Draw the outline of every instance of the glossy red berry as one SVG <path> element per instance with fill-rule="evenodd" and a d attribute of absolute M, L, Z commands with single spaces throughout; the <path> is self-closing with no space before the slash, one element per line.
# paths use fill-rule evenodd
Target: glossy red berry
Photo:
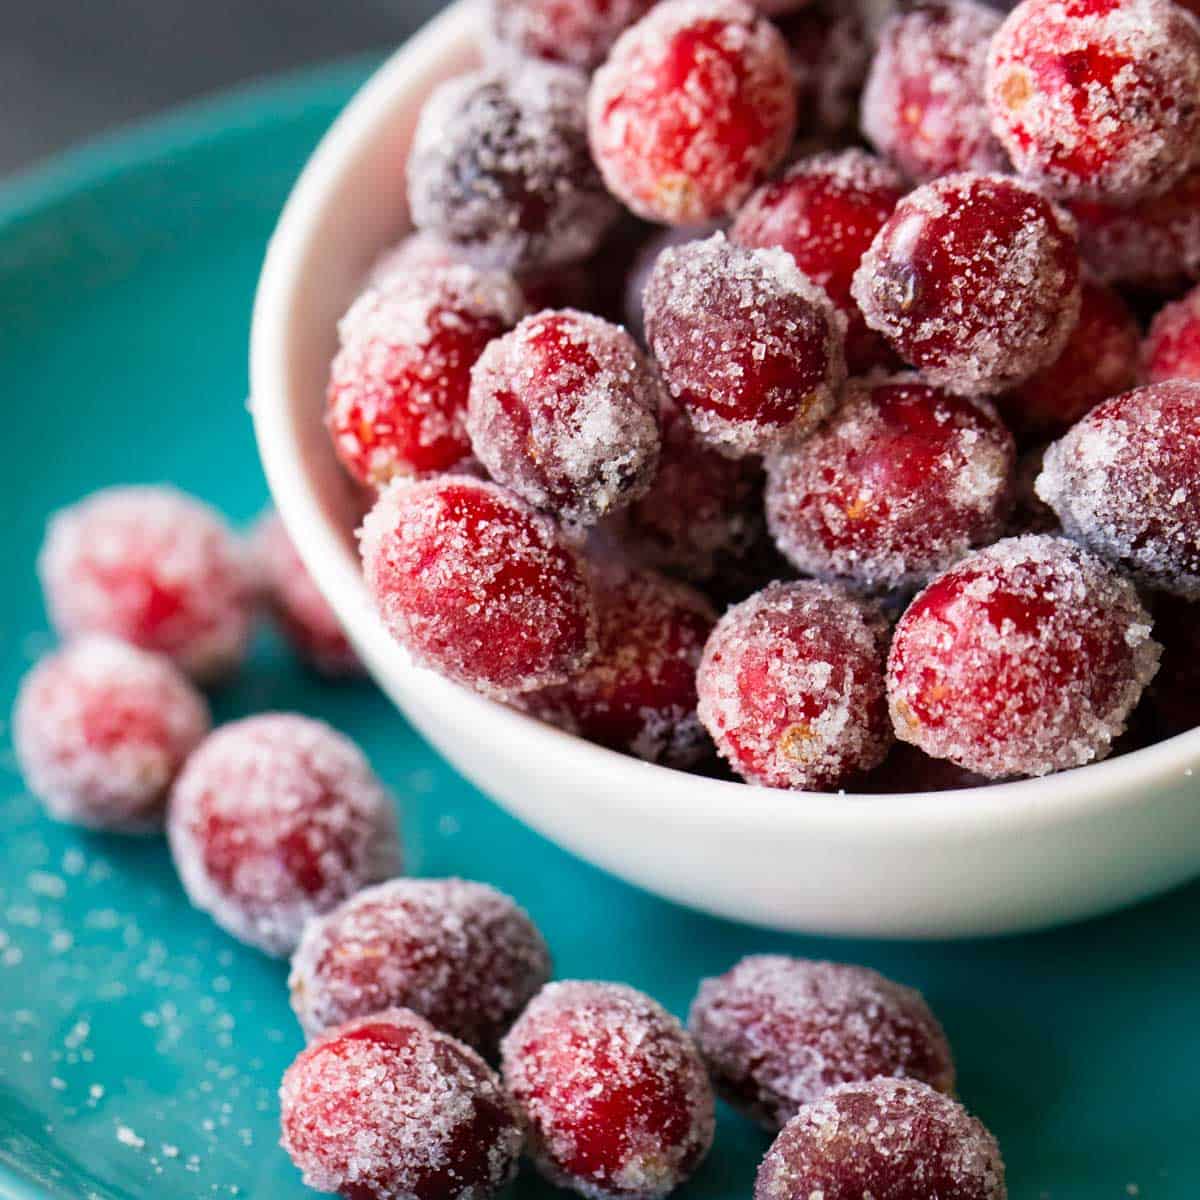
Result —
<path fill-rule="evenodd" d="M 1141 349 L 1141 361 L 1145 380 L 1150 383 L 1159 383 L 1174 379 L 1200 380 L 1200 289 L 1194 289 L 1181 299 L 1162 308 L 1153 319 Z"/>

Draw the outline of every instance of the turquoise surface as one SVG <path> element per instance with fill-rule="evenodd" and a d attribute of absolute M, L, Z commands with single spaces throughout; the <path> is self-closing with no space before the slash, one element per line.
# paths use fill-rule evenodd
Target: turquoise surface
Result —
<path fill-rule="evenodd" d="M 213 699 L 222 719 L 274 706 L 323 716 L 362 742 L 400 801 L 412 871 L 483 878 L 514 894 L 544 927 L 561 975 L 625 979 L 683 1013 L 700 976 L 721 971 L 744 952 L 774 950 L 864 962 L 923 989 L 946 1025 L 959 1059 L 962 1095 L 996 1132 L 1007 1155 L 1013 1200 L 1192 1200 L 1200 1194 L 1199 886 L 1112 918 L 1037 937 L 945 945 L 856 943 L 774 936 L 696 915 L 638 893 L 560 852 L 500 812 L 435 756 L 370 685 L 327 686 L 303 674 L 265 634 L 240 679 Z M 0 353 L 4 400 L 0 458 L 5 584 L 0 593 L 0 717 L 6 718 L 18 678 L 49 640 L 32 566 L 46 512 L 109 482 L 173 480 L 247 521 L 266 501 L 244 405 L 247 326 L 256 274 L 271 226 L 297 169 L 365 69 L 361 64 L 238 95 L 96 145 L 0 194 Z M 90 836 L 46 822 L 16 776 L 5 730 L 0 740 L 0 1196 L 98 1198 L 300 1197 L 307 1194 L 276 1142 L 276 1085 L 302 1040 L 285 1001 L 284 967 L 232 942 L 186 905 L 162 843 Z M 743 1200 L 766 1139 L 725 1111 L 715 1151 L 684 1197 Z M 515 1189 L 521 1198 L 551 1191 L 526 1173 Z"/>

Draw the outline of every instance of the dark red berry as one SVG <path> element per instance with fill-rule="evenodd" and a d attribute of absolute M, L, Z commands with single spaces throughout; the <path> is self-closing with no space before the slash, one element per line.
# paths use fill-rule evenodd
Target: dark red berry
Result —
<path fill-rule="evenodd" d="M 1162 308 L 1153 319 L 1141 350 L 1143 374 L 1148 383 L 1159 383 L 1174 379 L 1200 380 L 1200 289 L 1194 289 L 1183 298 Z"/>

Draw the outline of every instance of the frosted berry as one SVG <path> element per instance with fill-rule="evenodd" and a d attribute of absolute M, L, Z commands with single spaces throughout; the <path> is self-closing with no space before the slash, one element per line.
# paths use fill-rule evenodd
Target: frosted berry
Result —
<path fill-rule="evenodd" d="M 693 225 L 734 213 L 750 192 L 780 163 L 791 141 L 796 115 L 796 97 L 787 48 L 775 27 L 738 0 L 663 0 L 618 40 L 607 62 L 594 75 L 588 104 L 591 150 L 609 189 L 639 216 L 666 224 Z"/>
<path fill-rule="evenodd" d="M 747 249 L 731 244 L 720 232 L 709 239 L 666 250 L 658 258 L 645 292 L 647 338 L 670 392 L 704 442 L 733 457 L 757 453 L 808 435 L 837 405 L 845 375 L 843 348 L 844 321 L 821 289 L 806 277 L 783 249 Z"/>
<path fill-rule="evenodd" d="M 569 981 L 549 984 L 532 1002 L 502 1042 L 503 1081 L 523 1113 L 528 1129 L 530 1157 L 549 1180 L 593 1199 L 657 1200 L 686 1180 L 707 1154 L 714 1132 L 713 1096 L 705 1069 L 692 1042 L 677 1020 L 648 996 L 620 984 Z"/>
<path fill-rule="evenodd" d="M 396 485 L 384 492 L 364 521 L 359 537 L 368 589 L 386 626 L 420 663 L 488 694 L 506 696 L 561 682 L 584 666 L 594 651 L 595 606 L 581 561 L 554 523 L 496 484 L 461 476 Z"/>
<path fill-rule="evenodd" d="M 289 979 L 292 1006 L 310 1038 L 331 1026 L 392 1007 L 410 1008 L 441 1030 L 490 1055 L 496 1051 L 498 1040 L 550 976 L 550 957 L 543 938 L 529 917 L 511 898 L 486 885 L 457 879 L 397 879 L 364 889 L 324 916 L 308 923 L 293 959 Z"/>
<path fill-rule="evenodd" d="M 1060 355 L 1078 315 L 1080 264 L 1070 220 L 1028 186 L 1004 177 L 968 173 L 948 176 L 916 189 L 901 201 L 874 240 L 854 278 L 852 292 L 869 326 L 881 332 L 900 356 L 921 370 L 929 381 L 963 394 L 996 392 L 1019 383 Z"/>
<path fill-rule="evenodd" d="M 192 754 L 171 793 L 166 826 L 174 861 L 189 899 L 235 937 L 277 956 L 294 950 L 306 920 L 331 909 L 364 886 L 393 874 L 399 867 L 399 847 L 391 801 L 356 745 L 324 723 L 297 715 L 276 713 L 251 717 L 222 726 Z"/>
<path fill-rule="evenodd" d="M 143 651 L 105 635 L 85 635 L 41 661 L 24 677 L 16 699 L 13 734 L 18 763 L 28 786 L 56 819 L 90 828 L 132 833 L 151 831 L 161 825 L 168 789 L 186 758 L 209 731 L 210 719 L 205 700 L 187 678 L 166 658 Z"/>
<path fill-rule="evenodd" d="M 885 622 L 875 609 L 823 583 L 775 583 L 723 614 L 706 646 L 698 674 L 699 716 L 724 759 L 747 781 L 765 786 L 826 791 L 884 760 L 890 742 L 884 690 Z"/>
<path fill-rule="evenodd" d="M 1009 14 L 990 44 L 986 93 L 994 130 L 1022 177 L 1060 196 L 1125 203 L 1165 191 L 1189 169 L 1200 130 L 1200 24 L 1171 0 L 1025 0 Z"/>
<path fill-rule="evenodd" d="M 868 1196 L 884 1200 L 1007 1200 L 1004 1165 L 996 1141 L 980 1122 L 968 1114 L 956 1101 L 921 1082 L 883 1078 L 845 1084 L 801 1110 L 773 1143 L 758 1171 L 753 1200 L 864 1200 Z"/>
<path fill-rule="evenodd" d="M 1144 377 L 1148 383 L 1158 383 L 1173 379 L 1200 380 L 1200 288 L 1193 290 L 1180 300 L 1166 305 L 1155 316 L 1147 333 L 1141 354 Z"/>
<path fill-rule="evenodd" d="M 910 605 L 894 631 L 888 667 L 888 695 L 896 735 L 931 754 L 992 778 L 1042 775 L 1106 758 L 1156 668 L 1160 647 L 1150 637 L 1151 621 L 1132 586 L 1094 556 L 1059 537 L 1031 535 L 1004 540 L 965 559 L 932 582 Z"/>
<path fill-rule="evenodd" d="M 839 1084 L 885 1076 L 918 1079 L 948 1093 L 954 1091 L 955 1073 L 947 1038 L 920 994 L 863 967 L 771 955 L 747 956 L 723 976 L 703 980 L 687 1021 L 720 1096 L 771 1131 L 780 1130 L 801 1108 Z"/>
<path fill-rule="evenodd" d="M 406 1009 L 392 1008 L 334 1028 L 306 1048 L 286 1071 L 280 1091 L 282 1143 L 309 1187 L 353 1200 L 488 1200 L 514 1177 L 523 1140 L 519 1117 L 495 1074 L 475 1052 Z"/>
<path fill-rule="evenodd" d="M 590 71 L 602 63 L 619 35 L 652 7 L 655 0 L 491 0 L 490 15 L 492 33 L 500 45 L 527 57 L 567 63 Z"/>

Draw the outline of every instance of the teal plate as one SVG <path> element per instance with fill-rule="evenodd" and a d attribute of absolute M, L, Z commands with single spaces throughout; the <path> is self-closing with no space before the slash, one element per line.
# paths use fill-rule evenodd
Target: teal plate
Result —
<path fill-rule="evenodd" d="M 412 871 L 483 878 L 516 895 L 546 930 L 561 975 L 625 979 L 683 1013 L 700 976 L 719 972 L 745 952 L 771 950 L 864 962 L 923 989 L 945 1023 L 959 1058 L 961 1094 L 997 1133 L 1009 1164 L 1013 1200 L 1193 1200 L 1200 1195 L 1200 955 L 1200 885 L 1105 920 L 1035 937 L 957 944 L 885 944 L 774 936 L 700 916 L 636 892 L 559 851 L 499 811 L 437 758 L 369 684 L 329 687 L 307 676 L 265 635 L 238 681 L 214 698 L 222 719 L 274 706 L 320 715 L 361 741 L 399 798 Z M 6 586 L 0 593 L 0 703 L 5 716 L 20 674 L 49 641 L 32 565 L 47 512 L 110 482 L 174 480 L 245 522 L 266 502 L 244 405 L 247 326 L 253 289 L 268 233 L 298 167 L 366 69 L 358 63 L 204 105 L 77 153 L 0 195 L 0 361 L 5 399 L 0 465 Z M 285 999 L 284 967 L 235 944 L 185 903 L 162 844 L 90 836 L 49 823 L 23 790 L 4 738 L 0 787 L 0 1196 L 97 1200 L 301 1197 L 308 1194 L 277 1144 L 276 1083 L 302 1041 Z M 682 1195 L 691 1200 L 745 1200 L 766 1139 L 726 1111 L 712 1157 Z M 529 1172 L 516 1187 L 521 1198 L 550 1194 Z"/>

